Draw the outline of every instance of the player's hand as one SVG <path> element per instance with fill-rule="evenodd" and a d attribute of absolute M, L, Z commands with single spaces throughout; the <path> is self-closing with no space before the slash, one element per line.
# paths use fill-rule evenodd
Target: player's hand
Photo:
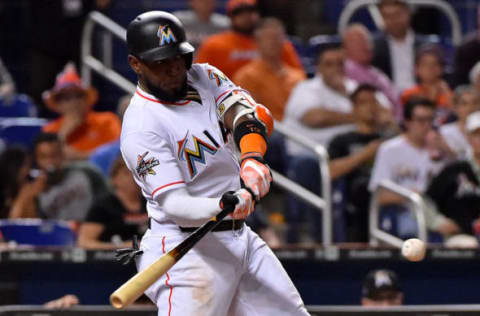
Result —
<path fill-rule="evenodd" d="M 257 201 L 265 196 L 269 192 L 271 181 L 272 183 L 272 177 L 270 169 L 263 159 L 260 154 L 256 155 L 249 154 L 242 156 L 241 162 L 241 167 L 240 176 L 244 186 L 253 193 L 254 196 Z M 249 155 L 246 157 L 244 156 Z"/>
<path fill-rule="evenodd" d="M 234 207 L 234 210 L 230 216 L 234 219 L 244 219 L 250 214 L 254 211 L 254 207 L 255 203 L 253 199 L 251 194 L 245 189 L 241 189 L 235 192 L 231 191 L 225 193 L 222 197 L 220 201 L 220 208 L 225 209 L 230 207 Z"/>

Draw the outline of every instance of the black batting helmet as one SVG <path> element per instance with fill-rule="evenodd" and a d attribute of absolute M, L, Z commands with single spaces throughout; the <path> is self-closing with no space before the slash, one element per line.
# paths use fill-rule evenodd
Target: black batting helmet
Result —
<path fill-rule="evenodd" d="M 138 16 L 128 25 L 127 32 L 127 45 L 130 54 L 144 61 L 151 62 L 166 59 L 178 55 L 190 55 L 186 57 L 188 69 L 191 64 L 193 56 L 194 47 L 186 41 L 186 35 L 182 24 L 178 18 L 168 12 L 160 11 L 149 11 Z"/>

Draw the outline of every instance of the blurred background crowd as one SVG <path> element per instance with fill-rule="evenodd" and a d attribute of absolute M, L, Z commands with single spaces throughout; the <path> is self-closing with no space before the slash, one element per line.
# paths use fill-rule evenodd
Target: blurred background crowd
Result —
<path fill-rule="evenodd" d="M 383 230 L 402 239 L 418 236 L 418 221 L 407 198 L 380 186 L 386 179 L 422 197 L 424 220 L 430 242 L 465 247 L 477 247 L 480 234 L 480 42 L 478 14 L 480 3 L 474 0 L 444 1 L 453 7 L 463 35 L 462 42 L 455 42 L 449 21 L 435 7 L 415 6 L 414 1 L 380 0 L 370 7 L 358 11 L 344 30 L 339 30 L 337 24 L 341 11 L 352 1 L 316 0 L 204 0 L 170 1 L 82 0 L 14 0 L 0 2 L 0 63 L 0 233 L 0 243 L 15 240 L 15 219 L 68 220 L 67 229 L 73 234 L 69 241 L 81 247 L 109 249 L 128 245 L 134 234 L 142 234 L 146 229 L 147 218 L 144 199 L 120 156 L 119 143 L 122 117 L 131 96 L 97 75 L 88 81 L 82 79 L 82 31 L 90 11 L 97 10 L 124 27 L 140 12 L 155 9 L 170 10 L 184 23 L 188 39 L 195 47 L 195 62 L 212 64 L 220 69 L 233 81 L 250 92 L 256 101 L 268 107 L 277 121 L 288 130 L 325 147 L 329 155 L 328 170 L 319 170 L 318 157 L 279 132 L 272 135 L 267 160 L 272 168 L 316 194 L 322 192 L 321 171 L 330 175 L 334 242 L 368 243 L 371 200 L 374 192 L 380 213 L 377 225 Z M 322 217 L 320 212 L 290 193 L 275 187 L 270 195 L 249 220 L 249 224 L 273 247 L 291 244 L 322 242 Z M 126 49 L 121 41 L 113 41 L 108 32 L 99 29 L 94 33 L 93 50 L 106 64 L 134 82 L 134 73 L 128 69 Z"/>

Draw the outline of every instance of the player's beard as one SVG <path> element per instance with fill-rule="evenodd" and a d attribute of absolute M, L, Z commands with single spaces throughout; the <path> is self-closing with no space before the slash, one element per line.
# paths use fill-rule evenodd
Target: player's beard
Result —
<path fill-rule="evenodd" d="M 183 83 L 181 87 L 176 90 L 172 93 L 167 92 L 164 90 L 160 88 L 151 82 L 148 78 L 144 77 L 143 80 L 147 89 L 148 89 L 148 92 L 160 100 L 170 102 L 175 102 L 181 100 L 186 96 L 187 92 L 187 78 L 186 75 Z"/>

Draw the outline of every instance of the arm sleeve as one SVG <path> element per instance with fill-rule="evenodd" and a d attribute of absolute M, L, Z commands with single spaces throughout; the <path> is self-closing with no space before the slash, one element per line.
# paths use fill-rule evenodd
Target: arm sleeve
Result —
<path fill-rule="evenodd" d="M 155 133 L 149 132 L 133 132 L 122 137 L 121 142 L 121 149 L 122 155 L 136 182 L 141 188 L 145 196 L 149 196 L 155 198 L 160 194 L 169 190 L 185 186 L 184 177 L 178 165 L 177 158 L 173 150 L 167 141 L 168 134 L 165 131 L 165 137 L 161 137 Z"/>
<path fill-rule="evenodd" d="M 171 190 L 159 196 L 157 200 L 162 207 L 162 210 L 180 226 L 186 227 L 199 226 L 218 214 L 221 210 L 220 205 L 220 198 L 215 198 L 195 197 L 191 196 L 185 188 L 179 188 L 174 190 Z"/>

